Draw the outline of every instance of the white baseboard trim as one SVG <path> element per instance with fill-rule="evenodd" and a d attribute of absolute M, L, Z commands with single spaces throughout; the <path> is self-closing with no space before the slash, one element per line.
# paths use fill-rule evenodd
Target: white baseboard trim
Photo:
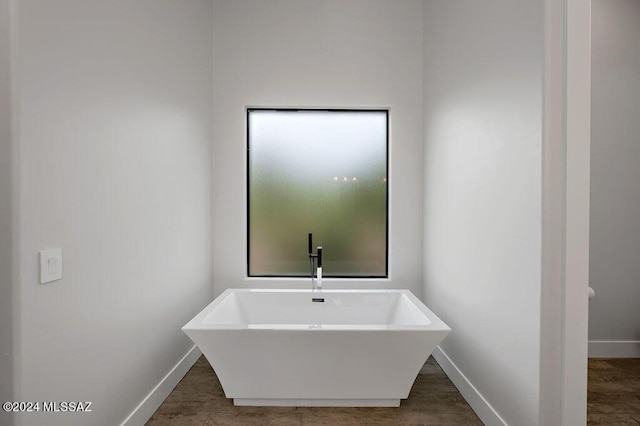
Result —
<path fill-rule="evenodd" d="M 132 412 L 121 424 L 121 426 L 140 426 L 146 423 L 160 406 L 162 403 L 202 354 L 200 350 L 194 345 L 182 358 L 160 381 Z"/>
<path fill-rule="evenodd" d="M 589 341 L 588 346 L 588 356 L 591 358 L 640 358 L 640 341 Z"/>
<path fill-rule="evenodd" d="M 440 366 L 459 391 L 464 398 L 485 425 L 490 426 L 507 426 L 506 422 L 458 368 L 441 348 L 438 346 L 432 354 Z"/>

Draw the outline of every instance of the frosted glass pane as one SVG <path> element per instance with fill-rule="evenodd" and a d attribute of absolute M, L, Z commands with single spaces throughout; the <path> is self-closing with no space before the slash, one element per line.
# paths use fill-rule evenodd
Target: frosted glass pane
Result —
<path fill-rule="evenodd" d="M 325 276 L 358 277 L 366 276 L 383 277 L 387 275 L 387 141 L 388 111 L 334 111 L 248 110 L 249 166 L 249 239 L 248 244 L 249 276 L 308 276 L 307 234 L 313 232 L 314 246 L 323 245 L 323 271 Z"/>

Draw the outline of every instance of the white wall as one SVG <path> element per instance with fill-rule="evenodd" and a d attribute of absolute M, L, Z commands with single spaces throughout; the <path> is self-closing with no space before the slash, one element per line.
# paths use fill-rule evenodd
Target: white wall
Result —
<path fill-rule="evenodd" d="M 11 91 L 10 70 L 11 66 L 10 55 L 10 0 L 0 0 L 0 402 L 13 400 L 12 358 L 13 352 L 13 342 L 12 275 L 13 271 L 11 259 L 12 255 L 12 178 L 11 174 L 12 168 L 11 159 L 12 155 L 11 142 Z M 0 415 L 0 423 L 9 423 L 8 414 L 1 410 Z"/>
<path fill-rule="evenodd" d="M 541 166 L 543 19 L 542 2 L 502 0 L 425 1 L 424 17 L 425 198 L 424 261 L 425 268 L 424 301 L 453 329 L 436 356 L 486 424 L 538 425 L 539 416 L 541 245 Z"/>
<path fill-rule="evenodd" d="M 211 1 L 140 0 L 136 1 L 67 0 L 47 1 L 25 0 L 19 2 L 16 60 L 20 83 L 13 109 L 20 121 L 17 135 L 21 161 L 17 165 L 20 183 L 20 252 L 19 315 L 15 319 L 21 341 L 16 349 L 18 401 L 93 401 L 92 414 L 31 414 L 21 417 L 20 425 L 111 425 L 120 423 L 193 346 L 179 328 L 212 299 L 211 238 L 212 194 L 211 148 L 212 84 Z M 40 286 L 38 271 L 38 251 L 56 246 L 64 249 L 64 279 Z"/>
<path fill-rule="evenodd" d="M 287 280 L 246 279 L 246 151 L 245 106 L 335 107 L 390 107 L 390 207 L 389 280 L 348 281 L 324 280 L 325 287 L 376 287 L 409 288 L 420 297 L 422 276 L 422 70 L 422 2 L 418 0 L 387 1 L 383 0 L 362 0 L 348 1 L 309 0 L 231 1 L 214 1 L 214 142 L 214 206 L 214 266 L 216 295 L 228 287 L 275 286 L 311 287 L 308 280 L 293 279 Z M 306 236 L 300 235 L 304 245 Z"/>
<path fill-rule="evenodd" d="M 640 121 L 638 117 L 640 106 L 640 0 L 593 0 L 592 5 L 592 85 L 591 226 L 590 284 L 596 292 L 596 296 L 590 303 L 589 326 L 590 356 L 640 356 L 640 224 L 640 166 Z"/>

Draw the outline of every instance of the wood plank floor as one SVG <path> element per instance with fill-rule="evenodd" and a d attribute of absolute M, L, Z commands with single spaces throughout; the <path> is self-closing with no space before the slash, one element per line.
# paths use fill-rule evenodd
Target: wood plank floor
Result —
<path fill-rule="evenodd" d="M 338 408 L 316 407 L 237 407 L 225 397 L 219 382 L 208 362 L 202 356 L 177 386 L 148 422 L 146 426 L 193 425 L 203 426 L 224 425 L 409 425 L 483 425 L 435 361 L 431 357 L 422 369 L 416 380 L 408 399 L 402 401 L 399 408 Z"/>
<path fill-rule="evenodd" d="M 236 407 L 224 395 L 216 375 L 206 360 L 202 356 L 182 380 L 148 422 L 147 426 L 195 425 L 202 426 L 225 425 L 434 425 L 482 425 L 480 421 L 435 361 L 431 357 L 421 371 L 407 400 L 403 400 L 399 408 L 300 408 L 278 407 Z M 640 425 L 640 359 L 589 359 L 589 368 L 587 416 L 589 426 L 604 425 L 611 426 Z"/>
<path fill-rule="evenodd" d="M 589 359 L 589 365 L 587 413 L 588 425 L 616 425 L 632 425 L 636 426 L 640 425 L 640 359 Z"/>

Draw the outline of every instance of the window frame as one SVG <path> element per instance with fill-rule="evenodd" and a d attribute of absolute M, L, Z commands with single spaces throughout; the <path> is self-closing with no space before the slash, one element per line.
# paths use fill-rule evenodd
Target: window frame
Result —
<path fill-rule="evenodd" d="M 254 111 L 297 112 L 332 112 L 355 113 L 380 112 L 385 114 L 386 127 L 385 168 L 386 179 L 385 192 L 385 262 L 384 275 L 331 275 L 323 274 L 323 279 L 347 279 L 351 280 L 374 279 L 389 279 L 389 220 L 390 178 L 389 174 L 390 168 L 390 108 L 332 108 L 312 107 L 308 108 L 282 107 L 245 107 L 246 121 L 246 140 L 245 144 L 246 156 L 246 174 L 245 191 L 246 209 L 245 213 L 246 245 L 246 256 L 245 260 L 246 274 L 247 278 L 309 278 L 309 275 L 251 274 L 250 269 L 250 243 L 251 229 L 250 222 L 251 176 L 250 113 Z"/>

